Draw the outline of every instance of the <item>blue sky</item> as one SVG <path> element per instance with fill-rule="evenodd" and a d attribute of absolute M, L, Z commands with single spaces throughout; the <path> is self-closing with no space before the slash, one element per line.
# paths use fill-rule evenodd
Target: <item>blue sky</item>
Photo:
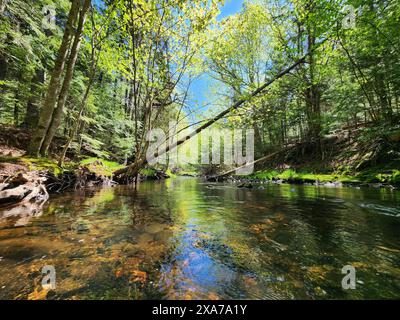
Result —
<path fill-rule="evenodd" d="M 237 13 L 241 8 L 244 1 L 242 0 L 226 0 L 226 1 L 225 5 L 221 8 L 221 12 L 218 18 L 219 19 L 221 19 L 233 14 Z"/>
<path fill-rule="evenodd" d="M 190 95 L 189 104 L 192 110 L 195 108 L 197 109 L 198 107 L 212 102 L 213 94 L 211 90 L 213 82 L 205 73 L 195 80 L 194 80 L 190 88 Z M 236 13 L 240 11 L 244 0 L 226 0 L 225 5 L 221 8 L 221 12 L 217 19 L 220 20 L 228 16 Z"/>

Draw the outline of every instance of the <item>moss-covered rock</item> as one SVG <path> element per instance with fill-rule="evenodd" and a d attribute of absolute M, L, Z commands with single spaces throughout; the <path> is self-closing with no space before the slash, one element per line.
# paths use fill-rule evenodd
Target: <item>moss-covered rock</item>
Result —
<path fill-rule="evenodd" d="M 99 176 L 111 177 L 114 171 L 115 171 L 124 167 L 124 166 L 116 162 L 108 161 L 100 158 L 96 158 L 92 157 L 93 158 L 87 158 L 79 162 L 79 166 L 87 168 L 89 171 Z"/>
<path fill-rule="evenodd" d="M 167 173 L 163 171 L 148 167 L 149 168 L 146 168 L 140 169 L 139 173 L 141 181 L 142 180 L 158 180 L 168 178 L 171 176 Z"/>

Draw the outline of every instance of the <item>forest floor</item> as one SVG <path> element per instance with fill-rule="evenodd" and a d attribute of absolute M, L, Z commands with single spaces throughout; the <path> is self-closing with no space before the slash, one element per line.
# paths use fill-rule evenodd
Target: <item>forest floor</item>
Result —
<path fill-rule="evenodd" d="M 347 185 L 354 186 L 364 186 L 377 188 L 386 187 L 396 189 L 400 187 L 400 141 L 387 141 L 382 139 L 370 140 L 364 143 L 355 135 L 351 136 L 342 133 L 341 135 L 326 137 L 322 140 L 320 147 L 321 152 L 316 152 L 316 145 L 312 143 L 301 143 L 297 146 L 281 152 L 267 161 L 257 164 L 253 174 L 244 176 L 236 175 L 230 176 L 231 180 L 244 183 L 269 181 L 275 183 L 309 184 L 337 186 Z"/>

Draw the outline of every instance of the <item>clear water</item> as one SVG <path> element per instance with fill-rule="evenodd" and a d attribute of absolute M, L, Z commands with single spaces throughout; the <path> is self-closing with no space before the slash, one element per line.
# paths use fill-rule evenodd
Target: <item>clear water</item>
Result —
<path fill-rule="evenodd" d="M 191 178 L 180 178 L 157 182 L 141 183 L 137 190 L 128 186 L 84 191 L 52 198 L 38 215 L 29 219 L 17 217 L 0 220 L 0 299 L 273 299 L 343 299 L 400 298 L 400 192 L 386 190 L 280 185 L 264 185 L 250 189 L 241 189 L 229 184 L 214 184 Z M 344 290 L 341 284 L 344 274 L 340 271 L 346 264 L 356 267 L 356 290 Z M 42 267 L 50 264 L 56 269 L 56 289 L 49 291 L 42 288 Z"/>

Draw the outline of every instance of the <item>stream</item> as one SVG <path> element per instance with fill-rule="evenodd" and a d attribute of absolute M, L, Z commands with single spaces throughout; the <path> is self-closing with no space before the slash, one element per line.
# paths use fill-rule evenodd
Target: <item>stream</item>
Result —
<path fill-rule="evenodd" d="M 177 178 L 161 181 L 142 182 L 136 189 L 132 186 L 85 190 L 52 197 L 35 217 L 10 217 L 0 220 L 0 299 L 329 299 L 400 299 L 400 192 L 385 189 L 339 188 L 327 187 L 262 184 L 250 189 L 241 189 L 229 183 L 210 183 L 194 178 Z M 356 289 L 342 289 L 342 267 L 352 265 L 356 271 Z M 43 266 L 54 266 L 57 287 L 53 290 L 42 289 Z"/>

